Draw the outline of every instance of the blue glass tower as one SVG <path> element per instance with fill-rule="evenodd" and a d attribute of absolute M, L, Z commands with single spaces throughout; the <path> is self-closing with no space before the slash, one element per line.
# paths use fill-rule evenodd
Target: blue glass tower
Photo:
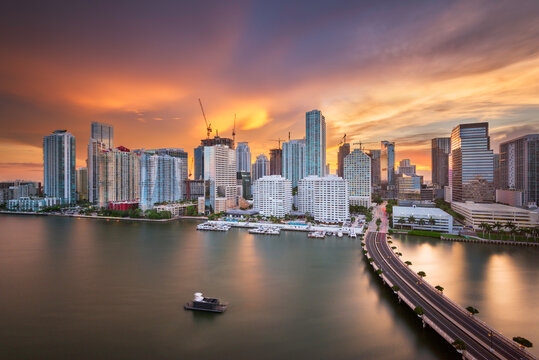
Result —
<path fill-rule="evenodd" d="M 63 204 L 75 203 L 76 199 L 76 182 L 75 163 L 76 159 L 75 148 L 75 137 L 65 130 L 56 130 L 50 135 L 44 137 L 43 142 L 44 174 L 44 192 L 47 197 L 53 197 L 60 198 Z"/>
<path fill-rule="evenodd" d="M 305 143 L 305 139 L 298 139 L 296 140 L 291 140 L 288 142 L 283 143 L 282 154 L 283 166 L 282 173 L 284 177 L 292 181 L 292 187 L 298 186 L 298 181 L 305 177 L 306 168 L 305 167 L 305 152 L 306 147 Z"/>
<path fill-rule="evenodd" d="M 313 110 L 306 113 L 306 176 L 312 175 L 321 176 L 325 176 L 326 162 L 326 125 L 325 118 L 319 110 Z"/>

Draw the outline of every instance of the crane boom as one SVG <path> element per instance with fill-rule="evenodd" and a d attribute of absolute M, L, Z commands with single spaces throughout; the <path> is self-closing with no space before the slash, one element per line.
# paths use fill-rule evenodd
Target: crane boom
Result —
<path fill-rule="evenodd" d="M 212 130 L 211 128 L 211 124 L 208 124 L 208 123 L 203 107 L 202 103 L 200 98 L 198 98 L 200 106 L 203 116 L 206 125 L 207 131 L 207 138 L 209 138 Z"/>

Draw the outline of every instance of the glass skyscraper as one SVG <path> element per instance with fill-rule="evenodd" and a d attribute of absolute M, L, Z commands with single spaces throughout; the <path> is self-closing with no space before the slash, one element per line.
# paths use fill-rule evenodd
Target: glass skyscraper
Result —
<path fill-rule="evenodd" d="M 395 186 L 395 142 L 383 141 L 381 143 L 380 165 L 381 169 L 381 184 L 386 186 L 389 188 Z"/>
<path fill-rule="evenodd" d="M 65 130 L 56 130 L 50 135 L 44 137 L 43 142 L 44 176 L 44 194 L 48 197 L 53 197 L 60 198 L 63 204 L 76 203 L 76 174 L 75 161 L 76 163 L 75 137 L 70 133 Z"/>
<path fill-rule="evenodd" d="M 251 154 L 250 149 L 247 142 L 238 142 L 236 149 L 236 160 L 237 172 L 242 172 L 251 173 Z"/>
<path fill-rule="evenodd" d="M 196 180 L 200 180 L 204 178 L 204 146 L 201 145 L 195 148 L 194 149 L 194 179 Z"/>
<path fill-rule="evenodd" d="M 305 166 L 306 162 L 306 143 L 305 139 L 298 139 L 283 143 L 282 152 L 283 170 L 283 177 L 291 180 L 293 188 L 298 186 L 298 181 L 305 177 L 306 170 Z"/>
<path fill-rule="evenodd" d="M 306 113 L 306 175 L 325 176 L 326 168 L 326 123 L 325 118 L 319 110 L 313 110 Z"/>
<path fill-rule="evenodd" d="M 488 123 L 480 123 L 462 124 L 457 126 L 452 130 L 451 139 L 451 152 L 449 162 L 449 176 L 452 195 L 452 201 L 457 202 L 473 201 L 476 202 L 493 202 L 495 198 L 495 193 L 493 183 L 494 179 L 493 168 L 493 152 L 490 148 L 490 138 L 488 134 Z"/>
<path fill-rule="evenodd" d="M 113 149 L 113 129 L 112 125 L 107 124 L 98 122 L 91 122 L 91 138 L 95 139 L 100 142 L 104 145 L 105 149 Z"/>
<path fill-rule="evenodd" d="M 88 149 L 87 165 L 88 171 L 88 199 L 91 203 L 95 203 L 99 201 L 99 183 L 100 179 L 98 159 L 99 155 L 102 151 L 112 149 L 113 147 L 113 129 L 112 125 L 98 122 L 91 122 L 91 135 L 89 140 Z"/>
<path fill-rule="evenodd" d="M 434 138 L 431 143 L 432 167 L 432 183 L 437 186 L 441 188 L 448 185 L 449 182 L 448 177 L 448 168 L 449 170 L 448 162 L 451 144 L 451 138 Z"/>
<path fill-rule="evenodd" d="M 165 202 L 172 202 L 181 200 L 183 195 L 182 188 L 183 179 L 181 178 L 182 168 L 184 160 L 180 158 L 167 155 L 155 155 L 147 153 L 143 153 L 140 157 L 140 207 L 144 210 L 152 208 L 155 203 Z"/>

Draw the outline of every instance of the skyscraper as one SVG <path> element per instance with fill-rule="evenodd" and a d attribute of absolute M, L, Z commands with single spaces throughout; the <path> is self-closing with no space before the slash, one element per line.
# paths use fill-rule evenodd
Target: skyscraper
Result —
<path fill-rule="evenodd" d="M 107 207 L 110 202 L 127 201 L 138 201 L 140 196 L 139 188 L 140 182 L 139 159 L 139 155 L 124 147 L 119 147 L 116 149 L 111 149 L 105 150 L 100 153 L 98 158 L 99 168 L 99 182 L 98 186 L 99 202 L 99 207 Z"/>
<path fill-rule="evenodd" d="M 230 149 L 234 149 L 234 140 L 229 138 L 224 138 L 217 135 L 212 138 L 201 139 L 201 145 L 194 149 L 194 179 L 196 180 L 204 178 L 204 147 L 210 146 L 221 145 L 227 145 Z"/>
<path fill-rule="evenodd" d="M 370 156 L 371 160 L 371 185 L 373 189 L 380 189 L 381 181 L 381 165 L 380 160 L 381 154 L 381 150 L 371 149 L 372 150 L 368 150 L 368 155 Z"/>
<path fill-rule="evenodd" d="M 269 174 L 269 163 L 268 159 L 265 154 L 262 154 L 258 155 L 255 162 L 252 166 L 252 174 L 251 172 L 252 179 L 252 183 L 253 183 L 258 179 L 264 176 L 270 175 Z"/>
<path fill-rule="evenodd" d="M 283 176 L 288 179 L 291 180 L 293 188 L 298 186 L 298 181 L 306 176 L 305 159 L 306 153 L 305 155 L 306 150 L 305 139 L 296 139 L 283 143 Z"/>
<path fill-rule="evenodd" d="M 181 185 L 183 182 L 181 178 L 183 159 L 176 157 L 172 157 L 168 155 L 160 155 L 148 153 L 143 153 L 140 157 L 140 207 L 144 210 L 152 208 L 154 204 L 165 201 L 170 202 L 181 200 L 183 195 Z"/>
<path fill-rule="evenodd" d="M 354 149 L 351 153 L 344 158 L 344 179 L 348 181 L 349 199 L 350 205 L 355 205 L 364 206 L 368 209 L 371 205 L 371 195 L 372 191 L 371 182 L 371 159 L 369 156 L 359 149 Z"/>
<path fill-rule="evenodd" d="M 490 138 L 488 134 L 488 123 L 472 123 L 458 125 L 452 130 L 451 139 L 451 151 L 449 163 L 450 184 L 453 202 L 463 202 L 467 201 L 482 202 L 493 202 L 495 198 L 495 193 L 493 185 L 493 152 L 490 148 Z"/>
<path fill-rule="evenodd" d="M 270 152 L 270 175 L 281 175 L 283 167 L 282 162 L 282 150 L 280 149 L 271 149 Z"/>
<path fill-rule="evenodd" d="M 324 177 L 312 176 L 308 176 L 300 180 L 298 184 L 298 211 L 308 213 L 318 221 L 333 223 L 340 223 L 346 221 L 349 217 L 349 199 L 348 182 L 341 178 L 334 175 L 329 175 Z"/>
<path fill-rule="evenodd" d="M 539 204 L 539 134 L 532 134 L 507 141 L 500 144 L 500 184 L 502 188 L 519 190 L 524 192 L 524 202 L 527 204 Z"/>
<path fill-rule="evenodd" d="M 75 137 L 65 130 L 56 130 L 50 135 L 44 137 L 43 142 L 44 174 L 44 194 L 48 197 L 53 197 L 60 198 L 63 204 L 76 203 L 76 177 L 75 164 L 76 158 L 75 141 Z"/>
<path fill-rule="evenodd" d="M 207 194 L 209 200 L 209 204 L 215 213 L 221 212 L 236 206 L 237 198 L 237 183 L 236 160 L 235 150 L 225 145 L 216 145 L 214 146 L 206 146 L 204 149 L 204 179 L 208 185 L 209 194 Z"/>
<path fill-rule="evenodd" d="M 92 203 L 97 203 L 99 200 L 99 194 L 98 190 L 99 186 L 99 170 L 98 157 L 101 152 L 113 148 L 113 127 L 108 124 L 96 122 L 91 122 L 91 135 L 89 140 L 88 149 L 87 165 L 88 171 L 88 200 Z"/>
<path fill-rule="evenodd" d="M 326 123 L 325 118 L 319 110 L 313 110 L 306 113 L 306 175 L 325 176 L 326 156 Z"/>
<path fill-rule="evenodd" d="M 381 184 L 389 189 L 395 186 L 395 142 L 381 141 L 381 154 L 380 158 L 381 170 Z"/>
<path fill-rule="evenodd" d="M 238 142 L 236 150 L 236 160 L 237 172 L 242 172 L 251 173 L 251 154 L 250 149 L 247 142 Z"/>
<path fill-rule="evenodd" d="M 84 200 L 88 200 L 88 172 L 86 167 L 80 167 L 80 168 L 76 170 L 76 182 L 77 200 L 81 201 Z"/>
<path fill-rule="evenodd" d="M 112 125 L 107 124 L 98 122 L 91 122 L 91 138 L 95 139 L 104 145 L 106 149 L 113 149 L 113 129 Z"/>
<path fill-rule="evenodd" d="M 338 158 L 337 175 L 340 177 L 344 177 L 344 160 L 347 155 L 350 154 L 350 144 L 348 143 L 344 143 L 339 147 L 338 154 Z"/>
<path fill-rule="evenodd" d="M 451 138 L 447 137 L 443 138 L 435 138 L 431 140 L 432 181 L 433 185 L 442 188 L 449 184 L 448 173 L 449 167 L 448 163 L 449 159 L 449 155 L 451 150 Z"/>
<path fill-rule="evenodd" d="M 253 188 L 253 208 L 258 209 L 262 216 L 269 216 L 282 217 L 289 213 L 292 209 L 292 185 L 290 180 L 278 175 L 264 176 L 254 183 Z"/>

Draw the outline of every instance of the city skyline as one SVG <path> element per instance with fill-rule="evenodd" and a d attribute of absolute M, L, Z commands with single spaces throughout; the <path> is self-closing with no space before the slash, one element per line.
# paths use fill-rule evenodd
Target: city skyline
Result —
<path fill-rule="evenodd" d="M 396 141 L 396 162 L 409 157 L 416 165 L 418 174 L 430 179 L 430 139 L 447 136 L 457 124 L 488 121 L 492 148 L 497 154 L 500 143 L 520 136 L 539 132 L 537 94 L 539 90 L 537 27 L 536 22 L 539 6 L 536 2 L 524 2 L 517 7 L 508 2 L 485 6 L 483 2 L 431 3 L 414 6 L 388 2 L 383 4 L 281 4 L 221 5 L 185 7 L 181 5 L 137 6 L 128 9 L 118 5 L 58 4 L 54 7 L 37 3 L 23 11 L 20 4 L 9 4 L 2 16 L 2 32 L 15 35 L 0 40 L 4 51 L 0 58 L 0 180 L 24 179 L 42 181 L 42 137 L 56 129 L 66 129 L 77 138 L 76 167 L 86 167 L 87 141 L 92 120 L 114 125 L 115 144 L 133 148 L 179 147 L 188 151 L 190 158 L 205 134 L 205 126 L 196 98 L 202 98 L 209 121 L 221 136 L 231 136 L 235 112 L 237 141 L 248 141 L 253 154 L 267 153 L 276 144 L 270 139 L 285 138 L 289 130 L 294 138 L 304 137 L 305 111 L 320 109 L 327 121 L 327 157 L 332 169 L 336 169 L 339 141 L 345 133 L 351 143 L 361 141 L 367 149 L 378 149 L 381 140 Z"/>

